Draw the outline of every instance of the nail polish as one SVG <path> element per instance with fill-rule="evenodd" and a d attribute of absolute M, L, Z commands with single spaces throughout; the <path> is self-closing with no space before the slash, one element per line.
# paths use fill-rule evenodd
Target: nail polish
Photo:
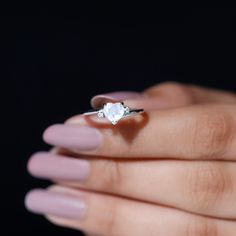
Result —
<path fill-rule="evenodd" d="M 49 144 L 53 145 L 70 149 L 73 149 L 77 151 L 93 151 L 99 148 L 102 143 L 102 135 L 98 129 L 92 127 L 80 125 L 61 124 L 57 124 L 52 126 L 47 129 L 46 130 L 43 135 L 43 139 Z"/>
<path fill-rule="evenodd" d="M 54 179 L 68 181 L 83 181 L 87 179 L 89 175 L 90 171 L 90 164 L 88 160 L 81 159 L 77 158 L 73 158 L 65 156 L 58 155 L 46 152 L 40 152 L 35 154 L 30 158 L 30 159 L 28 163 L 28 170 L 33 176 L 46 179 Z"/>
<path fill-rule="evenodd" d="M 83 219 L 85 216 L 87 207 L 85 201 L 78 197 L 63 193 L 49 191 L 47 190 L 38 189 L 30 191 L 26 196 L 25 199 L 25 205 L 28 210 L 34 213 L 39 214 L 51 215 L 64 218 L 75 219 Z"/>

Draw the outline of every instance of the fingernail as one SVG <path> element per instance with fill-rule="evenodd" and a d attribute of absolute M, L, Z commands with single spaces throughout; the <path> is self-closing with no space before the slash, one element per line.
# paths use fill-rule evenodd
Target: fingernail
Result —
<path fill-rule="evenodd" d="M 102 135 L 99 131 L 99 130 L 88 126 L 76 125 L 78 126 L 66 124 L 58 124 L 52 126 L 47 129 L 46 130 L 43 135 L 44 140 L 49 144 L 57 146 L 80 151 L 92 151 L 98 149 L 102 142 Z"/>
<path fill-rule="evenodd" d="M 26 196 L 25 199 L 25 205 L 28 210 L 34 213 L 38 214 L 42 214 L 51 215 L 64 218 L 77 219 L 81 219 L 85 217 L 87 207 L 85 202 L 80 198 L 62 193 L 58 193 L 50 191 L 39 189 L 38 189 L 30 191 Z"/>
<path fill-rule="evenodd" d="M 92 107 L 97 108 L 101 107 L 104 104 L 109 101 L 121 101 L 129 99 L 134 99 L 139 98 L 145 96 L 141 93 L 130 91 L 119 91 L 117 92 L 113 92 L 104 94 L 100 94 L 95 96 L 91 99 L 91 103 Z"/>
<path fill-rule="evenodd" d="M 87 179 L 89 175 L 90 171 L 90 165 L 89 161 L 81 159 L 72 158 L 64 156 L 49 153 L 45 152 L 40 152 L 42 153 L 37 153 L 33 155 L 30 159 L 28 163 L 28 170 L 30 174 L 36 177 L 50 179 L 54 179 L 70 181 L 82 181 Z"/>

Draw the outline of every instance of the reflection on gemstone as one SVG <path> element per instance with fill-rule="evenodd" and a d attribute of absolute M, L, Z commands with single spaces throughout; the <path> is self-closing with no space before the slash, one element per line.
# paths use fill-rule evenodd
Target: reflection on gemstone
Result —
<path fill-rule="evenodd" d="M 103 112 L 106 118 L 114 125 L 122 118 L 125 113 L 125 108 L 122 103 L 109 103 L 105 104 L 103 108 Z"/>

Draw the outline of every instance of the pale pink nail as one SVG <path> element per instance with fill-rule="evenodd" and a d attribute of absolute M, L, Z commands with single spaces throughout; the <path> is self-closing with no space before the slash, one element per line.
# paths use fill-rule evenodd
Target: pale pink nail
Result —
<path fill-rule="evenodd" d="M 79 151 L 91 151 L 95 150 L 99 148 L 102 142 L 102 135 L 99 130 L 92 127 L 79 125 L 59 124 L 50 127 L 45 131 L 43 137 L 45 141 L 49 144 Z"/>
<path fill-rule="evenodd" d="M 82 181 L 87 179 L 89 175 L 90 169 L 90 165 L 89 161 L 81 159 L 73 158 L 54 154 L 45 152 L 40 152 L 42 153 L 37 153 L 33 155 L 30 159 L 28 163 L 28 170 L 33 176 L 41 178 L 53 179 L 71 181 Z"/>
<path fill-rule="evenodd" d="M 28 210 L 34 213 L 40 214 L 51 215 L 64 218 L 78 219 L 82 219 L 85 216 L 87 207 L 85 201 L 84 201 L 80 198 L 63 193 L 59 193 L 40 189 L 30 191 L 26 196 L 25 199 L 25 205 Z"/>
<path fill-rule="evenodd" d="M 91 99 L 91 104 L 93 108 L 98 108 L 100 107 L 107 102 L 124 101 L 122 100 L 133 99 L 140 98 L 144 96 L 142 93 L 135 92 L 131 91 L 119 91 L 117 92 L 113 92 L 104 94 L 100 94 L 95 96 Z"/>

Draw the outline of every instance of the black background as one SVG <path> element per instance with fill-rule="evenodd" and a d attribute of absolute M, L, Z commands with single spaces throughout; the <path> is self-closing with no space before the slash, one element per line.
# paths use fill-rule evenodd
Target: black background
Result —
<path fill-rule="evenodd" d="M 2 235 L 18 235 L 15 233 L 24 233 L 24 235 L 40 234 L 57 235 L 78 235 L 78 232 L 53 226 L 40 216 L 36 216 L 29 213 L 24 209 L 24 195 L 30 188 L 48 186 L 49 182 L 34 179 L 27 174 L 26 169 L 27 160 L 33 152 L 49 148 L 42 142 L 41 135 L 46 127 L 54 123 L 62 122 L 70 116 L 88 108 L 90 97 L 98 93 L 119 90 L 141 90 L 150 85 L 164 81 L 172 80 L 231 90 L 235 91 L 236 19 L 236 10 L 219 8 L 163 8 L 150 6 L 148 9 L 123 6 L 94 6 L 89 6 L 12 6 L 6 9 L 2 9 L 1 20 L 1 38 L 0 53 L 2 61 L 1 66 L 1 92 L 2 97 L 1 115 L 3 119 L 1 125 L 2 149 L 0 174 L 1 180 L 1 198 L 0 207 Z"/>

